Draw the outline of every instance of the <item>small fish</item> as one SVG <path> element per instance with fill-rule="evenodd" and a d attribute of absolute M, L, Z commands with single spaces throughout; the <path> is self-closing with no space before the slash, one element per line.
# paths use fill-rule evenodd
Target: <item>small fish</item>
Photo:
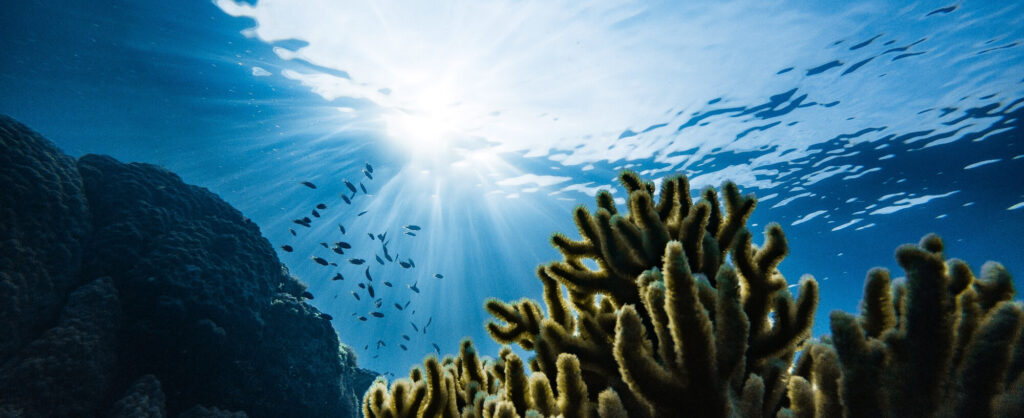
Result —
<path fill-rule="evenodd" d="M 408 350 L 406 346 L 403 344 L 399 344 L 400 348 L 405 351 L 407 351 Z"/>
<path fill-rule="evenodd" d="M 339 273 L 335 273 L 337 274 L 332 278 L 332 280 L 337 281 L 344 280 L 344 278 L 340 272 Z"/>
<path fill-rule="evenodd" d="M 416 325 L 416 324 L 410 321 L 410 325 L 413 327 L 416 332 L 419 332 L 419 328 Z"/>
<path fill-rule="evenodd" d="M 385 259 L 386 257 L 387 261 L 392 262 L 394 261 L 392 257 L 388 254 L 385 251 Z"/>
<path fill-rule="evenodd" d="M 292 221 L 294 222 L 293 223 L 303 226 L 308 227 L 306 228 L 310 227 L 310 225 L 309 221 L 307 221 L 300 219 L 296 219 Z"/>
<path fill-rule="evenodd" d="M 337 254 L 342 255 L 344 255 L 344 250 L 338 247 L 333 247 L 332 250 L 334 252 Z"/>
<path fill-rule="evenodd" d="M 414 233 L 409 231 L 405 231 L 404 234 L 406 235 L 415 237 L 417 235 Z"/>
<path fill-rule="evenodd" d="M 365 287 L 367 286 L 363 283 L 358 283 L 357 286 L 363 289 L 367 288 Z"/>
<path fill-rule="evenodd" d="M 319 218 L 320 217 L 320 213 L 315 209 L 314 208 L 311 212 L 311 214 L 315 217 Z"/>
<path fill-rule="evenodd" d="M 434 274 L 434 277 L 438 279 L 442 279 L 445 277 L 441 274 L 439 273 L 435 273 L 437 274 Z"/>
<path fill-rule="evenodd" d="M 367 285 L 367 290 L 371 298 L 373 298 L 375 293 L 373 288 L 372 285 Z"/>
<path fill-rule="evenodd" d="M 326 266 L 328 265 L 327 259 L 326 261 L 325 259 L 315 256 L 311 256 L 312 260 L 321 265 Z"/>
<path fill-rule="evenodd" d="M 379 264 L 384 265 L 386 264 L 384 262 L 379 255 L 375 255 L 376 260 Z"/>
<path fill-rule="evenodd" d="M 376 312 L 372 312 L 369 314 L 375 317 L 380 318 L 384 317 L 384 314 L 380 312 L 374 311 Z"/>
<path fill-rule="evenodd" d="M 331 321 L 329 320 L 333 320 L 333 317 L 330 315 L 325 313 L 321 313 L 320 316 L 325 319 Z"/>
<path fill-rule="evenodd" d="M 352 192 L 355 193 L 357 190 L 355 186 L 347 180 L 343 180 L 343 182 L 348 189 Z"/>
<path fill-rule="evenodd" d="M 361 321 L 367 321 L 368 319 L 364 316 L 360 316 L 357 318 Z"/>
<path fill-rule="evenodd" d="M 337 263 L 333 262 L 331 262 L 330 265 L 334 267 L 337 267 L 338 266 Z"/>
<path fill-rule="evenodd" d="M 383 346 L 386 346 L 386 343 L 382 340 L 378 340 L 376 344 L 376 347 L 379 348 Z"/>
<path fill-rule="evenodd" d="M 354 291 L 351 292 L 351 293 L 357 301 L 361 300 L 358 294 Z"/>
<path fill-rule="evenodd" d="M 317 210 L 318 209 L 323 210 L 327 209 L 327 208 L 326 204 L 322 203 L 320 203 L 316 205 Z"/>
<path fill-rule="evenodd" d="M 339 194 L 339 195 L 343 200 L 345 203 L 351 205 L 351 201 L 350 198 L 343 194 Z"/>
<path fill-rule="evenodd" d="M 409 302 L 408 300 L 404 306 L 405 308 L 409 308 L 408 307 L 411 302 L 411 299 Z"/>
<path fill-rule="evenodd" d="M 364 345 L 364 350 L 367 350 L 368 349 L 368 345 Z"/>
<path fill-rule="evenodd" d="M 310 292 L 306 291 L 302 293 L 302 297 L 304 298 L 309 299 L 311 300 L 315 298 L 314 297 Z"/>
<path fill-rule="evenodd" d="M 374 301 L 376 308 L 378 308 L 379 309 L 382 305 L 382 298 L 378 298 L 378 299 Z"/>
<path fill-rule="evenodd" d="M 327 243 L 325 242 L 320 242 L 320 245 L 326 249 L 327 248 L 329 248 Z"/>
<path fill-rule="evenodd" d="M 439 355 L 440 355 L 440 351 L 439 347 L 436 343 L 432 343 L 432 345 L 437 353 Z"/>
<path fill-rule="evenodd" d="M 402 338 L 406 340 L 407 341 L 411 341 L 410 337 L 409 336 L 405 334 L 401 334 Z"/>
<path fill-rule="evenodd" d="M 350 258 L 349 261 L 352 264 L 356 265 L 360 265 L 365 263 L 365 260 L 356 258 Z"/>
<path fill-rule="evenodd" d="M 402 310 L 403 310 L 402 306 L 397 303 L 394 304 L 395 308 L 401 311 Z"/>
<path fill-rule="evenodd" d="M 366 177 L 372 180 L 373 178 L 371 174 L 368 170 L 364 169 L 363 168 L 362 172 Z"/>
<path fill-rule="evenodd" d="M 368 281 L 372 282 L 372 276 L 371 276 L 369 267 L 367 267 L 365 271 L 365 277 L 366 277 Z"/>
<path fill-rule="evenodd" d="M 425 326 L 424 324 L 423 330 L 424 328 L 424 332 L 426 332 L 426 328 L 431 324 L 432 320 L 432 317 L 433 316 L 429 317 L 427 322 Z"/>
<path fill-rule="evenodd" d="M 385 286 L 389 287 L 392 287 L 392 283 L 388 281 L 384 281 L 382 282 Z"/>
<path fill-rule="evenodd" d="M 407 285 L 409 288 L 411 290 L 418 294 L 420 291 L 418 287 L 417 286 L 418 282 L 414 282 L 414 284 L 412 285 Z"/>
<path fill-rule="evenodd" d="M 343 241 L 337 241 L 339 242 L 335 242 L 335 246 L 345 249 L 350 249 L 351 247 L 352 246 L 348 243 Z"/>
<path fill-rule="evenodd" d="M 289 245 L 282 245 L 280 248 L 286 252 L 293 252 L 293 247 L 292 247 Z"/>
<path fill-rule="evenodd" d="M 417 231 L 421 230 L 421 227 L 417 225 L 413 225 L 411 224 L 403 227 L 403 228 L 408 229 L 413 231 Z"/>
<path fill-rule="evenodd" d="M 346 234 L 346 230 L 344 226 L 341 224 L 338 225 L 340 231 L 342 234 Z"/>
<path fill-rule="evenodd" d="M 361 216 L 367 213 L 369 211 L 362 211 L 357 214 L 357 216 Z"/>
<path fill-rule="evenodd" d="M 360 188 L 364 194 L 368 194 L 366 187 L 364 186 L 362 182 L 359 183 Z"/>
<path fill-rule="evenodd" d="M 372 359 L 377 359 L 379 356 L 379 354 L 372 356 Z"/>
<path fill-rule="evenodd" d="M 304 185 L 307 187 L 312 189 L 316 189 L 317 188 L 316 185 L 308 181 L 304 181 L 300 183 Z"/>
<path fill-rule="evenodd" d="M 407 260 L 410 265 L 410 266 L 414 268 L 415 266 L 415 265 L 414 261 L 411 258 L 407 259 Z"/>
<path fill-rule="evenodd" d="M 371 233 L 367 233 L 367 234 L 371 240 L 374 240 L 375 238 L 375 236 Z"/>
<path fill-rule="evenodd" d="M 303 217 L 302 220 L 305 224 L 309 224 L 311 221 L 312 220 L 308 217 Z"/>
<path fill-rule="evenodd" d="M 400 266 L 407 269 L 411 267 L 412 266 L 408 263 L 403 261 L 399 261 Z"/>
<path fill-rule="evenodd" d="M 366 170 L 371 173 L 373 173 L 373 167 L 368 163 L 366 163 L 365 166 Z"/>
<path fill-rule="evenodd" d="M 289 233 L 290 231 L 291 235 L 295 236 L 297 235 L 295 230 L 291 228 L 289 228 Z"/>

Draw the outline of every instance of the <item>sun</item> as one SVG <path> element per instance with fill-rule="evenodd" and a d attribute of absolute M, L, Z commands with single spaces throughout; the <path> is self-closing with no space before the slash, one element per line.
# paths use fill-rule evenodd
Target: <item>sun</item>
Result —
<path fill-rule="evenodd" d="M 401 98 L 399 103 L 382 116 L 388 137 L 399 147 L 419 157 L 437 156 L 450 151 L 452 140 L 465 133 L 469 117 L 463 105 L 458 101 L 456 91 L 451 85 L 439 84 L 425 87 L 413 86 L 394 93 Z"/>

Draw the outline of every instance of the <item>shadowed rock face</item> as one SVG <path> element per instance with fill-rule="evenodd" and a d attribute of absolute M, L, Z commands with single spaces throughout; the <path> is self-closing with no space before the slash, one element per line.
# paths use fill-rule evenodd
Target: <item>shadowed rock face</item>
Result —
<path fill-rule="evenodd" d="M 85 155 L 76 162 L 44 139 L 12 119 L 0 117 L 0 251 L 0 388 L 31 388 L 27 390 L 0 390 L 0 416 L 99 415 L 159 410 L 160 415 L 336 416 L 355 416 L 357 402 L 368 385 L 367 372 L 357 369 L 349 349 L 343 352 L 331 324 L 300 298 L 306 287 L 286 271 L 256 225 L 208 190 L 184 184 L 176 174 L 148 164 L 123 164 L 107 156 Z M 73 381 L 76 391 L 66 390 Z"/>

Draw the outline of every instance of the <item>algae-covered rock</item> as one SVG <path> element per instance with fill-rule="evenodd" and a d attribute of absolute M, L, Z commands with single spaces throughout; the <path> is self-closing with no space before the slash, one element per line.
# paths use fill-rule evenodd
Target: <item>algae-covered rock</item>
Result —
<path fill-rule="evenodd" d="M 0 350 L 0 416 L 89 416 L 138 413 L 177 416 L 187 411 L 196 416 L 218 415 L 339 417 L 354 416 L 360 397 L 368 384 L 352 359 L 344 363 L 340 343 L 329 321 L 300 298 L 305 287 L 287 272 L 256 225 L 210 191 L 183 183 L 176 174 L 150 164 L 125 164 L 107 156 L 85 155 L 76 162 L 29 129 L 8 118 L 0 116 L 0 186 L 4 191 L 0 206 Z"/>

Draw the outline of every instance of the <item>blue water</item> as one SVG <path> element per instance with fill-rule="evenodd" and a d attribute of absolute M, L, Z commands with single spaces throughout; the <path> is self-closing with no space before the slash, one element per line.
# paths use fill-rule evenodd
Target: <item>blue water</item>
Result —
<path fill-rule="evenodd" d="M 592 207 L 595 190 L 616 188 L 615 175 L 627 167 L 655 180 L 674 173 L 687 173 L 695 189 L 732 179 L 761 200 L 749 224 L 757 237 L 768 221 L 782 224 L 792 249 L 780 268 L 791 284 L 807 273 L 819 279 L 822 300 L 813 334 L 828 334 L 827 313 L 832 310 L 857 311 L 866 272 L 877 265 L 902 275 L 892 256 L 896 247 L 934 231 L 946 238 L 947 254 L 965 260 L 977 271 L 986 260 L 1000 260 L 1024 286 L 1024 44 L 1024 6 L 1011 2 L 921 2 L 906 6 L 877 2 L 693 2 L 689 5 L 631 3 L 463 2 L 428 8 L 412 2 L 366 2 L 338 7 L 327 1 L 225 2 L 10 2 L 1 16 L 0 110 L 36 129 L 70 154 L 103 153 L 124 160 L 161 164 L 191 183 L 210 188 L 254 220 L 274 246 L 291 245 L 295 252 L 278 252 L 291 271 L 309 285 L 316 307 L 332 315 L 341 340 L 355 347 L 361 366 L 402 375 L 438 345 L 443 353 L 456 351 L 459 338 L 470 335 L 486 353 L 498 350 L 484 332 L 484 298 L 540 297 L 534 267 L 560 258 L 547 242 L 551 232 L 576 233 L 569 211 L 580 202 Z M 387 233 L 389 254 L 415 261 L 414 269 L 375 261 L 382 244 L 366 235 Z M 360 287 L 368 265 L 384 318 L 357 319 L 377 309 Z M 347 206 L 337 195 L 349 193 L 342 179 L 365 185 Z M 319 244 L 347 241 L 354 247 L 340 257 Z M 315 255 L 339 263 L 325 268 L 309 259 Z M 319 219 L 310 215 L 317 203 L 327 204 Z M 349 257 L 368 260 L 363 266 L 348 264 Z M 310 229 L 292 222 L 310 216 Z M 373 180 L 360 172 L 370 162 Z M 410 223 L 423 228 L 405 235 Z"/>

